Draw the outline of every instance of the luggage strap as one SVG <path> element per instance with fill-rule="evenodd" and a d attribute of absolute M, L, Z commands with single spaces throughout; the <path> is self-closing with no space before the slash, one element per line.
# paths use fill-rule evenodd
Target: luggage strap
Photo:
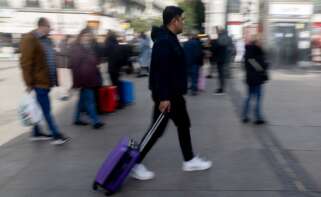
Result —
<path fill-rule="evenodd" d="M 147 134 L 142 140 L 139 146 L 139 151 L 142 152 L 142 151 L 145 147 L 157 129 L 164 118 L 166 113 L 167 112 L 162 112 L 157 119 L 150 129 Z"/>

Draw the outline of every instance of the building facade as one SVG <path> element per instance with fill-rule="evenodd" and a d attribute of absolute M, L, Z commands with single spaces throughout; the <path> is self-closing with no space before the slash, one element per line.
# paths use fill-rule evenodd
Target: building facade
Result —
<path fill-rule="evenodd" d="M 311 60 L 316 62 L 321 61 L 321 1 L 319 0 L 233 0 L 203 0 L 206 6 L 206 21 L 205 25 L 206 33 L 215 36 L 216 32 L 214 27 L 219 26 L 226 27 L 233 38 L 237 40 L 242 38 L 246 42 L 251 35 L 258 33 L 263 34 L 266 47 L 275 53 L 272 57 L 280 64 L 291 64 L 306 62 Z"/>
<path fill-rule="evenodd" d="M 80 30 L 88 25 L 96 26 L 97 33 L 102 34 L 108 29 L 121 30 L 118 20 L 115 18 L 101 14 L 101 8 L 98 0 L 62 0 L 19 0 L 0 0 L 0 33 L 22 34 L 27 32 L 36 27 L 36 22 L 39 17 L 47 17 L 51 22 L 53 30 L 52 34 L 73 35 L 79 33 Z"/>
<path fill-rule="evenodd" d="M 67 35 L 76 35 L 84 27 L 89 26 L 95 29 L 97 35 L 105 35 L 108 30 L 112 30 L 126 34 L 129 32 L 127 23 L 119 18 L 134 18 L 139 17 L 148 19 L 157 16 L 161 16 L 163 8 L 169 5 L 175 5 L 175 1 L 171 0 L 0 0 L 0 57 L 3 50 L 8 51 L 12 51 L 12 46 L 18 47 L 17 46 L 22 35 L 30 31 L 36 27 L 36 22 L 41 17 L 47 17 L 51 23 L 52 30 L 51 34 L 54 39 L 58 41 Z"/>

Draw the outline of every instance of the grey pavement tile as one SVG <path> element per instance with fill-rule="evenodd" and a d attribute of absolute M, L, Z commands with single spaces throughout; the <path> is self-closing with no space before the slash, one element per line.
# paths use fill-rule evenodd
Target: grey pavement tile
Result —
<path fill-rule="evenodd" d="M 171 197 L 306 197 L 306 193 L 287 192 L 269 191 L 131 191 L 127 192 L 121 193 L 115 195 L 115 197 L 134 197 L 138 196 L 143 197 L 164 197 L 162 196 Z"/>
<path fill-rule="evenodd" d="M 252 126 L 240 124 L 238 116 L 235 112 L 228 95 L 220 97 L 213 96 L 210 89 L 197 97 L 186 96 L 192 122 L 192 129 L 191 133 L 195 152 L 213 161 L 213 168 L 203 172 L 186 173 L 181 170 L 182 158 L 175 127 L 170 123 L 164 135 L 143 162 L 152 170 L 156 172 L 156 178 L 150 181 L 140 182 L 129 178 L 122 189 L 121 193 L 114 195 L 127 197 L 136 196 L 156 197 L 160 196 L 187 197 L 191 196 L 248 197 L 302 197 L 306 194 L 293 192 L 293 183 L 283 182 L 277 165 L 273 165 L 267 156 L 267 152 L 255 134 L 258 128 Z M 51 197 L 68 197 L 72 196 L 87 197 L 103 196 L 103 194 L 91 190 L 91 185 L 98 169 L 108 154 L 123 136 L 129 136 L 139 139 L 144 133 L 150 122 L 152 108 L 152 104 L 146 84 L 147 80 L 136 80 L 137 103 L 117 112 L 101 117 L 107 126 L 100 130 L 94 130 L 89 127 L 76 127 L 71 125 L 74 102 L 57 116 L 57 121 L 63 131 L 72 137 L 72 141 L 64 146 L 60 147 L 51 146 L 48 142 L 32 143 L 27 140 L 27 134 L 21 136 L 1 147 L 0 152 L 0 184 L 0 197 L 38 197 L 42 196 Z M 308 129 L 306 135 L 296 128 L 293 132 L 288 126 L 280 132 L 272 126 L 274 133 L 285 147 L 296 148 L 310 148 L 317 147 L 318 138 L 311 139 L 315 136 L 319 136 L 316 130 Z M 317 172 L 320 155 L 312 153 L 295 153 L 294 154 L 317 182 L 321 182 Z M 210 80 L 208 86 L 213 87 L 216 80 Z"/>
<path fill-rule="evenodd" d="M 320 151 L 321 149 L 321 127 L 308 127 L 288 126 L 270 126 L 270 130 L 273 134 L 278 140 L 281 144 L 284 149 L 295 150 L 313 150 Z"/>
<path fill-rule="evenodd" d="M 272 124 L 283 125 L 309 125 L 320 126 L 321 107 L 321 103 L 316 101 L 321 99 L 321 92 L 316 90 L 315 88 L 311 88 L 309 84 L 300 83 L 288 82 L 278 82 L 278 81 L 271 84 L 272 85 L 279 88 L 267 88 L 265 108 L 267 116 Z M 292 83 L 291 86 L 295 86 L 297 88 L 288 88 L 290 83 Z"/>
<path fill-rule="evenodd" d="M 33 161 L 37 158 L 38 154 L 35 154 L 34 150 L 30 149 L 30 146 L 27 147 L 29 148 L 17 146 L 16 148 L 13 146 L 9 148 L 3 147 L 2 147 L 0 151 L 0 182 L 0 187 L 5 184 L 10 180 L 17 175 L 24 169 Z"/>
<path fill-rule="evenodd" d="M 177 189 L 182 190 L 186 190 L 190 189 L 195 190 L 210 190 L 214 189 L 233 190 L 249 190 L 266 189 L 277 190 L 290 189 L 292 185 L 284 185 L 279 181 L 279 177 L 275 173 L 275 169 L 273 169 L 267 164 L 266 160 L 260 151 L 248 149 L 237 151 L 215 152 L 208 152 L 206 156 L 213 161 L 213 166 L 209 171 L 189 173 L 181 171 L 182 160 L 179 150 L 177 151 L 169 147 L 163 147 L 160 142 L 147 157 L 145 162 L 150 169 L 155 171 L 156 175 L 155 180 L 141 184 L 141 182 L 129 179 L 127 187 L 130 189 L 157 190 L 168 189 L 173 190 Z"/>
<path fill-rule="evenodd" d="M 313 193 L 309 192 L 303 193 L 298 192 L 294 192 L 288 191 L 290 192 L 270 191 L 223 191 L 207 190 L 203 191 L 189 190 L 184 191 L 178 190 L 153 190 L 155 191 L 147 190 L 133 190 L 129 191 L 122 191 L 113 195 L 116 197 L 138 197 L 136 196 L 143 197 L 164 197 L 162 196 L 171 197 L 317 197 L 318 193 Z"/>
<path fill-rule="evenodd" d="M 3 197 L 37 197 L 46 196 L 46 192 L 43 190 L 42 189 L 38 190 L 22 189 L 15 189 L 13 190 L 0 190 L 0 196 Z"/>
<path fill-rule="evenodd" d="M 153 190 L 155 191 L 147 190 L 125 190 L 117 193 L 112 196 L 119 197 L 164 197 L 162 196 L 170 197 L 259 197 L 318 197 L 321 193 L 305 192 L 306 193 L 295 192 L 287 191 L 289 192 L 271 191 L 216 191 L 212 190 L 202 191 L 189 190 L 185 191 L 175 190 Z M 10 190 L 0 191 L 0 196 L 11 197 L 36 197 L 40 196 L 53 197 L 69 197 L 73 196 L 82 197 L 100 197 L 105 195 L 102 191 L 95 191 L 84 189 L 62 189 L 40 190 L 28 190 L 24 189 L 22 190 Z"/>
<path fill-rule="evenodd" d="M 304 169 L 307 174 L 298 174 L 301 175 L 300 179 L 305 180 L 308 175 L 311 180 L 306 180 L 312 182 L 313 185 L 309 185 L 309 182 L 307 186 L 308 189 L 321 192 L 321 151 L 291 151 L 291 152 L 295 157 L 299 163 L 300 166 Z"/>

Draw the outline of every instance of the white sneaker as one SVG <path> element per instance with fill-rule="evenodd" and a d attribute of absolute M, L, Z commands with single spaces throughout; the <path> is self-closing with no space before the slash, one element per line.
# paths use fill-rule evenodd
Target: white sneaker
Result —
<path fill-rule="evenodd" d="M 56 139 L 55 139 L 50 143 L 53 145 L 63 145 L 65 143 L 70 141 L 72 139 L 68 137 L 61 137 Z"/>
<path fill-rule="evenodd" d="M 212 164 L 212 162 L 211 161 L 207 161 L 198 157 L 194 157 L 192 160 L 185 162 L 183 162 L 183 168 L 182 166 L 183 171 L 199 171 L 206 170 L 210 168 L 211 168 Z"/>
<path fill-rule="evenodd" d="M 149 180 L 154 178 L 155 176 L 154 172 L 150 171 L 142 164 L 136 164 L 132 170 L 131 174 L 131 178 L 132 177 L 139 180 Z"/>
<path fill-rule="evenodd" d="M 31 141 L 41 141 L 52 140 L 53 138 L 53 136 L 51 135 L 41 133 L 37 135 L 33 135 L 29 138 L 30 140 Z"/>

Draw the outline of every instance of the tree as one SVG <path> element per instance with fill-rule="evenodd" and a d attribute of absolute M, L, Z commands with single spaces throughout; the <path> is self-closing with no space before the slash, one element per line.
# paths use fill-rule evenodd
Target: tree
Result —
<path fill-rule="evenodd" d="M 205 18 L 205 9 L 203 3 L 200 1 L 202 0 L 181 0 L 183 1 L 178 1 L 178 5 L 183 9 L 184 9 L 185 21 L 185 30 L 189 32 L 190 31 L 194 30 L 198 30 L 200 32 L 204 32 L 204 28 L 203 25 Z"/>
<path fill-rule="evenodd" d="M 130 20 L 130 27 L 134 29 L 135 32 L 143 32 L 147 31 L 150 27 L 150 26 L 147 20 L 142 19 L 138 18 Z"/>
<path fill-rule="evenodd" d="M 134 19 L 130 19 L 130 27 L 134 29 L 135 32 L 145 32 L 150 30 L 152 26 L 159 26 L 163 23 L 162 22 L 161 18 L 144 19 L 140 18 L 136 18 Z"/>

